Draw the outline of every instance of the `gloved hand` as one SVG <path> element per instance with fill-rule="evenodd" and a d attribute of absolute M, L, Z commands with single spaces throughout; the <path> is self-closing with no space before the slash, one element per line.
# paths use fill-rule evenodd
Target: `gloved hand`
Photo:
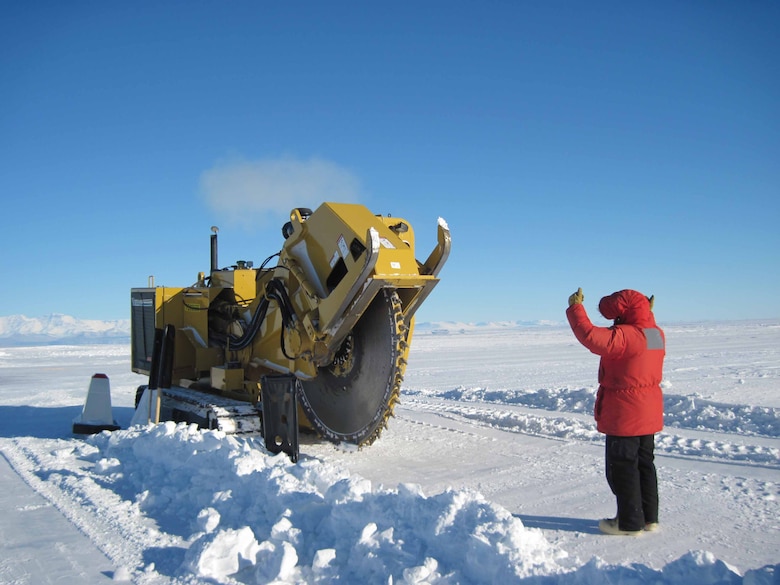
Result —
<path fill-rule="evenodd" d="M 649 307 L 651 312 L 653 310 L 654 300 L 654 295 L 647 297 L 647 298 L 649 302 Z"/>
<path fill-rule="evenodd" d="M 581 304 L 584 300 L 584 296 L 580 287 L 577 292 L 573 293 L 568 299 L 568 303 L 570 307 L 576 304 Z"/>

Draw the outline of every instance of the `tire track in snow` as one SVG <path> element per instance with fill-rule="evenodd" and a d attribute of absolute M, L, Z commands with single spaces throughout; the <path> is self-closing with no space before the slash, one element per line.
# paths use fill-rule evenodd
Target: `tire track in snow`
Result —
<path fill-rule="evenodd" d="M 186 546 L 180 542 L 161 532 L 139 512 L 137 505 L 123 500 L 117 493 L 106 489 L 95 489 L 101 479 L 90 469 L 91 463 L 86 461 L 97 449 L 88 444 L 62 440 L 51 440 L 48 450 L 40 449 L 40 440 L 24 438 L 0 441 L 0 450 L 25 483 L 49 502 L 86 536 L 118 567 L 124 567 L 131 570 L 142 569 L 146 563 L 144 557 L 150 539 L 156 540 L 160 547 Z M 85 459 L 84 468 L 78 474 L 64 466 L 57 472 L 57 459 L 70 459 L 73 455 Z"/>
<path fill-rule="evenodd" d="M 586 422 L 570 417 L 541 416 L 501 409 L 497 406 L 467 404 L 448 402 L 438 402 L 407 397 L 403 405 L 413 410 L 425 410 L 465 419 L 476 425 L 497 428 L 509 432 L 559 439 L 586 442 L 603 442 L 603 435 L 597 431 L 594 422 Z M 704 459 L 732 461 L 780 468 L 780 448 L 751 444 L 740 444 L 726 441 L 687 437 L 666 432 L 656 434 L 656 453 L 660 453 Z"/>
<path fill-rule="evenodd" d="M 664 421 L 666 426 L 686 429 L 771 437 L 780 436 L 780 408 L 735 404 L 711 401 L 695 394 L 684 396 L 664 393 Z M 474 388 L 460 387 L 444 391 L 434 391 L 403 388 L 404 396 L 427 398 L 437 398 L 467 403 L 487 403 L 501 405 L 521 406 L 555 412 L 565 412 L 589 414 L 593 411 L 596 391 L 594 387 L 573 389 L 563 388 L 530 390 Z M 669 385 L 664 383 L 665 392 Z"/>

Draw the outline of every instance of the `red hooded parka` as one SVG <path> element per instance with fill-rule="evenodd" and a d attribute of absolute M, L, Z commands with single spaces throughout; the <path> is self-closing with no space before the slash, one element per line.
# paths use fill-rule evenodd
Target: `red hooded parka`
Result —
<path fill-rule="evenodd" d="M 663 429 L 663 398 L 660 385 L 663 374 L 663 362 L 665 355 L 665 336 L 663 331 L 657 326 L 647 297 L 635 290 L 623 290 L 602 298 L 599 304 L 599 310 L 604 317 L 615 321 L 615 325 L 609 328 L 593 326 L 581 302 L 570 306 L 566 312 L 569 323 L 577 339 L 594 354 L 601 356 L 598 378 L 599 385 L 594 414 L 598 430 L 607 435 L 631 437 L 653 434 Z"/>

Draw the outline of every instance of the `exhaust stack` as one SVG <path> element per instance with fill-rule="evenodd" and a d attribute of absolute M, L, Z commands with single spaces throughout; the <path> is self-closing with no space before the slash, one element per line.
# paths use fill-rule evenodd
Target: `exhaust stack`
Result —
<path fill-rule="evenodd" d="M 214 272 L 218 270 L 218 247 L 217 234 L 219 230 L 217 226 L 211 226 L 212 235 L 210 236 L 211 258 L 211 272 Z"/>

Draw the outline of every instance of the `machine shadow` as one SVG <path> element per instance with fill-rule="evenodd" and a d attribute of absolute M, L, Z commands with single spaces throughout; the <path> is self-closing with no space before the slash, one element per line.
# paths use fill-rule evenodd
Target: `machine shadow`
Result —
<path fill-rule="evenodd" d="M 513 514 L 514 517 L 520 519 L 525 527 L 547 530 L 554 530 L 570 532 L 576 532 L 588 534 L 600 534 L 597 519 L 572 518 L 564 517 L 542 516 L 536 516 L 520 514 Z"/>
<path fill-rule="evenodd" d="M 12 406 L 5 405 L 0 407 L 0 438 L 30 437 L 50 439 L 61 438 L 70 438 L 83 435 L 73 435 L 73 420 L 82 413 L 83 406 L 44 407 L 26 406 L 28 405 Z M 122 428 L 126 428 L 133 415 L 133 408 L 127 407 L 114 407 L 112 411 L 115 419 Z"/>

